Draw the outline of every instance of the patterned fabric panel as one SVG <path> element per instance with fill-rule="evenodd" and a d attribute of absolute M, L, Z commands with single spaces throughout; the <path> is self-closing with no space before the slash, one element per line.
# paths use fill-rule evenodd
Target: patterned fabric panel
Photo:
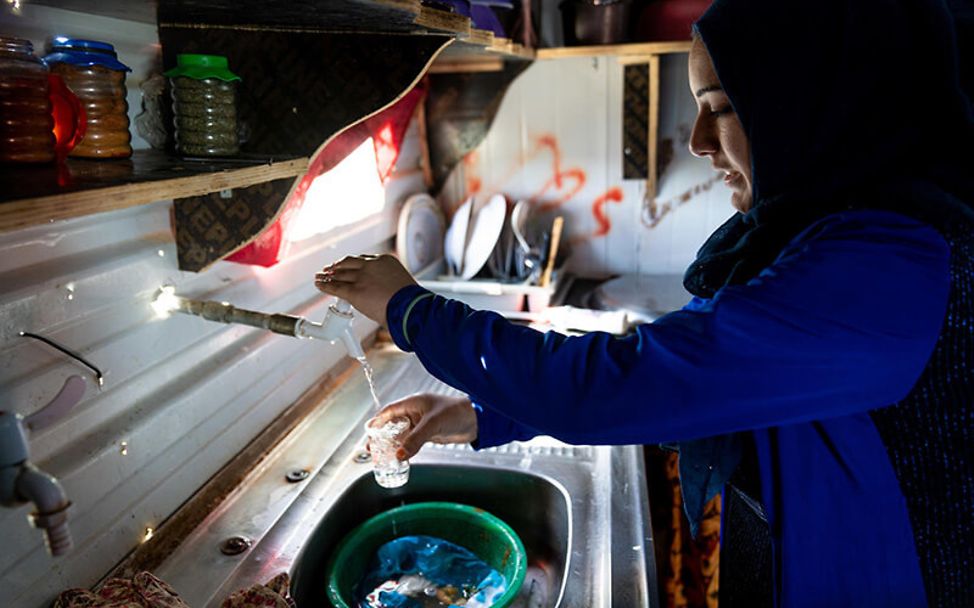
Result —
<path fill-rule="evenodd" d="M 648 175 L 649 99 L 649 64 L 624 66 L 623 143 L 623 175 L 625 179 L 646 179 Z"/>
<path fill-rule="evenodd" d="M 974 224 L 957 217 L 940 229 L 951 249 L 951 291 L 944 326 L 932 356 L 922 376 L 906 399 L 893 406 L 874 411 L 871 415 L 883 439 L 908 505 L 929 605 L 940 607 L 974 607 Z"/>

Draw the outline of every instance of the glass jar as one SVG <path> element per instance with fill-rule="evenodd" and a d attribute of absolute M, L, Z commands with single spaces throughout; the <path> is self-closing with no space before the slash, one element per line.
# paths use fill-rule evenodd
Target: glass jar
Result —
<path fill-rule="evenodd" d="M 55 158 L 55 139 L 49 94 L 48 67 L 33 54 L 33 47 L 31 41 L 0 35 L 0 162 L 52 162 Z"/>
<path fill-rule="evenodd" d="M 174 118 L 176 150 L 179 154 L 187 156 L 216 157 L 235 156 L 239 151 L 236 99 L 236 86 L 240 78 L 229 70 L 227 57 L 214 55 L 180 54 L 177 58 L 177 67 L 164 73 L 170 80 Z"/>
<path fill-rule="evenodd" d="M 132 70 L 120 62 L 112 45 L 102 42 L 59 37 L 54 39 L 51 48 L 52 52 L 44 58 L 53 73 L 60 75 L 68 86 L 80 100 L 87 116 L 86 132 L 77 145 L 69 154 L 73 157 L 96 158 L 128 158 L 132 154 L 125 81 L 126 73 Z"/>

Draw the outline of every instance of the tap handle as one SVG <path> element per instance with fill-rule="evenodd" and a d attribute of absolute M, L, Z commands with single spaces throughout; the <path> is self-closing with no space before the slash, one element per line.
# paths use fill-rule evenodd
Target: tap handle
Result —
<path fill-rule="evenodd" d="M 51 402 L 38 411 L 26 418 L 24 422 L 25 426 L 33 432 L 47 427 L 63 417 L 83 398 L 86 388 L 86 382 L 83 377 L 76 375 L 69 376 L 60 391 Z"/>
<path fill-rule="evenodd" d="M 353 316 L 353 311 L 352 306 L 345 300 L 340 298 L 336 298 L 335 302 L 331 306 L 335 311 L 345 316 Z"/>
<path fill-rule="evenodd" d="M 23 425 L 23 418 L 18 414 L 11 411 L 0 411 L 0 470 L 13 466 L 17 466 L 29 459 L 29 446 L 26 430 Z M 13 487 L 7 485 L 14 480 L 6 475 L 0 475 L 0 505 L 13 504 Z"/>

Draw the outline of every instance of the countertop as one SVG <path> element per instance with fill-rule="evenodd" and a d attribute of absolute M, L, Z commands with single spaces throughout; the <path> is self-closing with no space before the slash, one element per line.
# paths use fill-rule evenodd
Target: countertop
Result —
<path fill-rule="evenodd" d="M 484 488 L 470 482 L 469 487 L 490 504 L 490 479 L 517 478 L 545 488 L 555 510 L 547 510 L 541 498 L 524 497 L 529 504 L 514 507 L 504 502 L 491 503 L 519 518 L 533 512 L 541 529 L 564 529 L 566 534 L 554 533 L 553 546 L 565 545 L 566 554 L 555 571 L 545 600 L 530 605 L 567 607 L 654 606 L 657 602 L 655 561 L 641 446 L 570 446 L 546 437 L 477 452 L 466 446 L 427 446 L 411 461 L 415 482 L 397 490 L 383 490 L 371 482 L 371 464 L 361 457 L 365 441 L 363 424 L 374 413 L 364 375 L 356 374 L 327 397 L 312 414 L 300 423 L 220 506 L 213 511 L 154 573 L 175 588 L 192 607 L 218 606 L 231 592 L 267 581 L 284 570 L 300 579 L 294 585 L 301 606 L 322 604 L 307 600 L 309 580 L 319 576 L 322 590 L 326 584 L 326 575 L 310 555 L 325 537 L 344 536 L 356 522 L 348 520 L 347 513 L 356 511 L 347 502 L 361 493 L 362 509 L 382 510 L 379 503 L 398 504 L 410 501 L 410 489 L 450 497 L 449 480 L 436 489 L 437 479 L 483 480 Z M 416 358 L 391 347 L 370 350 L 368 355 L 375 372 L 380 400 L 384 403 L 418 392 L 455 392 L 427 374 Z M 239 555 L 225 556 L 219 548 L 228 538 L 240 536 L 251 544 Z M 303 479 L 288 482 L 288 473 L 298 471 L 310 473 Z M 538 532 L 525 519 L 520 534 Z M 559 519 L 565 519 L 563 528 L 550 527 Z"/>

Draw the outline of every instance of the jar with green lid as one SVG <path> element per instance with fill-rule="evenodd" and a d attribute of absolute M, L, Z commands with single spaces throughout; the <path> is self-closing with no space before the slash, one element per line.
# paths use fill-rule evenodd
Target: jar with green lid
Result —
<path fill-rule="evenodd" d="M 87 124 L 85 134 L 69 155 L 75 157 L 106 159 L 127 158 L 132 155 L 125 76 L 131 69 L 119 61 L 113 45 L 97 41 L 56 37 L 51 44 L 51 53 L 43 58 L 53 73 L 60 75 L 70 89 L 79 99 L 87 115 Z"/>
<path fill-rule="evenodd" d="M 0 162 L 49 162 L 55 160 L 55 139 L 49 94 L 48 68 L 33 52 L 32 43 L 27 40 L 4 36 L 0 36 Z"/>
<path fill-rule="evenodd" d="M 177 58 L 177 66 L 164 74 L 170 78 L 173 106 L 176 149 L 179 154 L 187 156 L 219 157 L 236 155 L 239 151 L 236 104 L 236 86 L 240 78 L 229 70 L 227 57 L 214 55 L 180 54 Z"/>

